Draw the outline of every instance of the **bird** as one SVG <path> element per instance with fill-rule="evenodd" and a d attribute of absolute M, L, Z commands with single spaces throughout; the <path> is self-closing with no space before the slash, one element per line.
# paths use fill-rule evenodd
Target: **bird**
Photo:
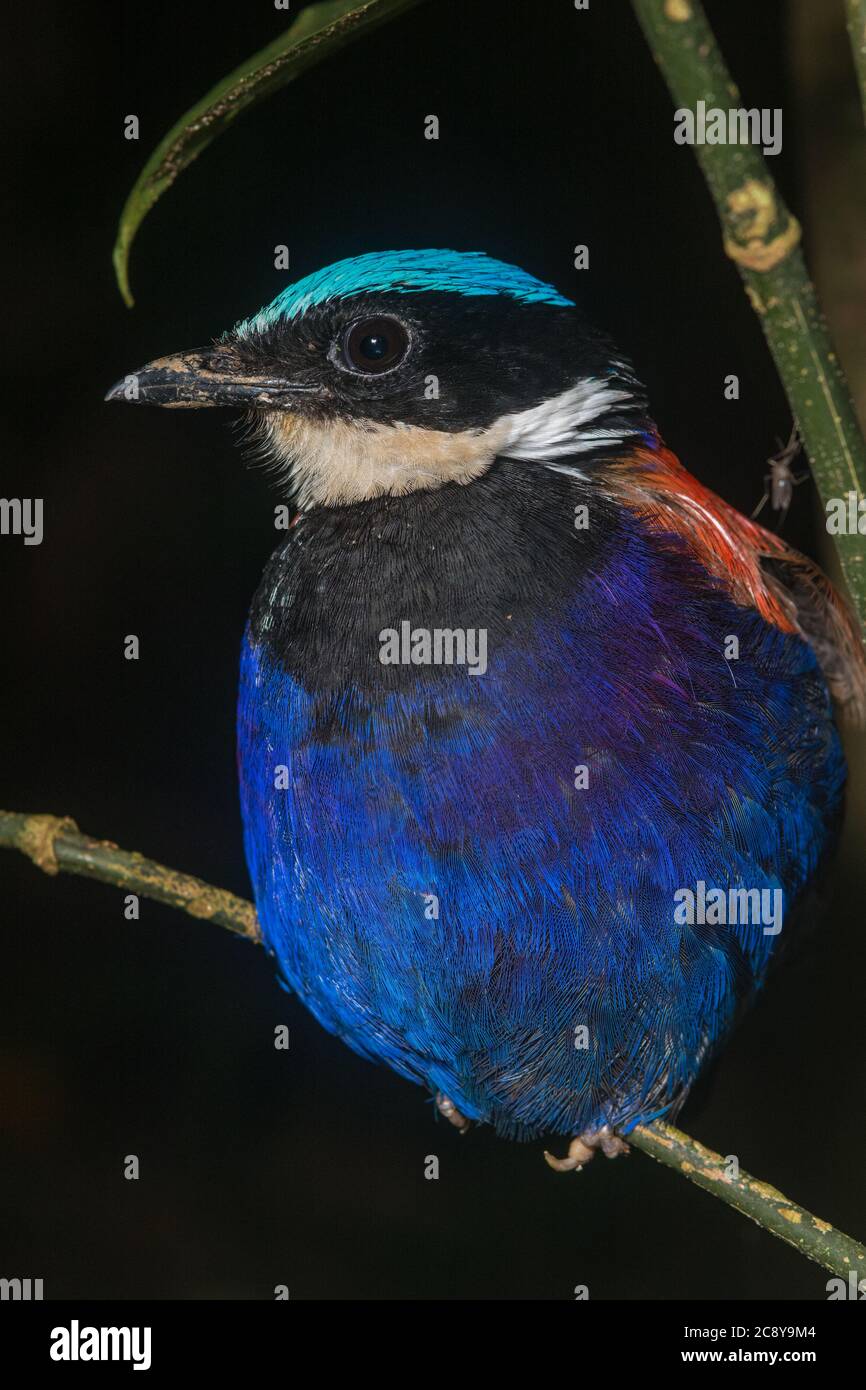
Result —
<path fill-rule="evenodd" d="M 815 564 L 702 485 L 663 443 L 633 365 L 555 286 L 482 252 L 435 249 L 360 253 L 303 277 L 205 348 L 160 358 L 119 381 L 106 398 L 173 408 L 231 407 L 244 413 L 290 517 L 252 602 L 242 647 L 238 717 L 238 767 L 246 854 L 263 939 L 286 985 L 329 1032 L 428 1091 L 438 1113 L 458 1128 L 487 1123 L 506 1140 L 559 1135 L 569 1147 L 551 1166 L 578 1171 L 594 1154 L 621 1155 L 635 1126 L 677 1114 L 696 1078 L 755 994 L 837 841 L 847 775 L 835 711 L 864 718 L 866 661 L 851 612 Z"/>

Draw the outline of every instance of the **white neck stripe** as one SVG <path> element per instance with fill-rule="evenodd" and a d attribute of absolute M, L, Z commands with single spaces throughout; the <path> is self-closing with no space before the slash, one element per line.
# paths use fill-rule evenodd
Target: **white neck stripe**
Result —
<path fill-rule="evenodd" d="M 614 407 L 633 400 L 631 393 L 598 378 L 585 378 L 563 392 L 525 411 L 501 417 L 493 428 L 506 427 L 508 431 L 506 442 L 498 451 L 501 456 L 553 465 L 557 459 L 580 453 L 589 452 L 600 445 L 615 443 L 626 436 L 625 432 L 603 428 L 589 429 L 584 428 L 606 414 Z"/>

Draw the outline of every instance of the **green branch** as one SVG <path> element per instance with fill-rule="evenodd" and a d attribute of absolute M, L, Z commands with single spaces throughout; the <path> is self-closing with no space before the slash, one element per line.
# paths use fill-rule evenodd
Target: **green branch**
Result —
<path fill-rule="evenodd" d="M 822 499 L 866 496 L 866 444 L 860 431 L 844 374 L 837 358 L 800 250 L 800 226 L 783 202 L 758 147 L 748 144 L 694 144 L 693 148 L 721 219 L 725 252 L 737 266 L 754 310 L 758 315 L 790 403 Z M 698 101 L 725 112 L 742 106 L 740 94 L 729 73 L 699 0 L 633 0 L 634 9 L 678 109 L 696 110 Z M 844 576 L 862 626 L 866 629 L 866 549 L 861 536 L 854 534 L 834 536 Z"/>
<path fill-rule="evenodd" d="M 0 847 L 15 848 L 28 856 L 37 867 L 52 876 L 62 871 L 98 880 L 179 909 L 198 919 L 211 921 L 255 943 L 261 940 L 254 906 L 247 901 L 196 878 L 166 867 L 137 853 L 123 850 L 110 841 L 97 840 L 80 833 L 74 821 L 69 818 L 38 814 L 30 815 L 0 811 Z"/>
<path fill-rule="evenodd" d="M 816 1263 L 845 1279 L 854 1270 L 858 1281 L 866 1276 L 866 1247 L 791 1201 L 775 1188 L 742 1171 L 732 1177 L 730 1162 L 674 1127 L 658 1121 L 650 1126 L 639 1126 L 628 1135 L 628 1142 L 663 1164 L 674 1169 L 700 1187 L 714 1195 Z"/>
<path fill-rule="evenodd" d="M 29 857 L 37 867 L 52 875 L 62 871 L 89 877 L 178 908 L 199 919 L 209 920 L 253 942 L 262 941 L 253 904 L 114 844 L 81 834 L 71 818 L 39 814 L 30 815 L 0 811 L 0 847 L 17 849 Z M 657 1122 L 650 1126 L 639 1126 L 628 1136 L 628 1142 L 688 1178 L 831 1272 L 845 1278 L 854 1269 L 858 1279 L 866 1276 L 866 1248 L 794 1203 L 773 1188 L 743 1173 L 731 1178 L 727 1161 L 673 1127 Z"/>

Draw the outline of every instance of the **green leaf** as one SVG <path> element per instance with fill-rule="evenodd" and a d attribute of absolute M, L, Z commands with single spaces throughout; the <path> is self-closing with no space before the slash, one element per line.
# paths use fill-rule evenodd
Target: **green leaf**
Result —
<path fill-rule="evenodd" d="M 123 208 L 112 258 L 120 292 L 129 308 L 134 303 L 129 284 L 129 256 L 132 242 L 145 216 L 178 176 L 241 112 L 283 87 L 291 80 L 369 30 L 417 4 L 420 0 L 328 0 L 308 6 L 284 33 L 229 74 L 183 115 L 158 145 L 141 172 Z"/>

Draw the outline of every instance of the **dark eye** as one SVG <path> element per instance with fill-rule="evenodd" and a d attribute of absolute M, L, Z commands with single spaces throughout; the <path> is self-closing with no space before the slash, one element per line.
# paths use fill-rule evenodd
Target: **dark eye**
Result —
<path fill-rule="evenodd" d="M 408 351 L 409 343 L 408 333 L 401 323 L 393 319 L 381 317 L 359 321 L 346 331 L 343 347 L 344 358 L 351 370 L 366 374 L 377 374 L 387 371 L 402 361 Z"/>

